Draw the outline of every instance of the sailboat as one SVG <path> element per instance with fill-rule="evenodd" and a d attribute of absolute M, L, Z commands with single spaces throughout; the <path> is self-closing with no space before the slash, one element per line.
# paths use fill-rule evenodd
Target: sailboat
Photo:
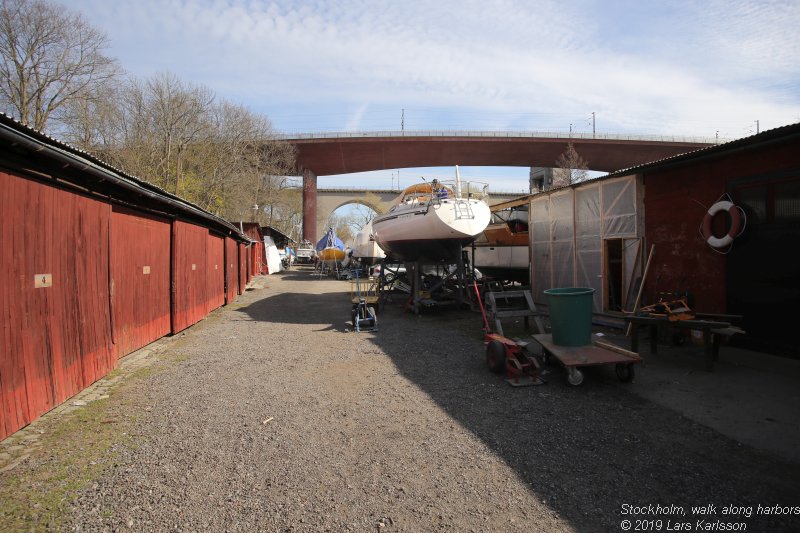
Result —
<path fill-rule="evenodd" d="M 485 200 L 488 184 L 461 182 L 457 166 L 455 181 L 424 181 L 406 188 L 399 196 L 396 203 L 387 213 L 375 217 L 372 222 L 373 234 L 376 242 L 392 260 L 406 262 L 423 261 L 456 261 L 463 246 L 473 241 L 488 225 L 490 218 L 490 209 Z"/>
<path fill-rule="evenodd" d="M 481 235 L 477 237 L 474 243 L 474 266 L 484 274 L 497 279 L 526 283 L 530 282 L 529 235 L 528 226 L 528 213 L 529 199 L 514 200 L 491 206 L 492 217 L 490 222 Z"/>
<path fill-rule="evenodd" d="M 331 265 L 344 260 L 345 256 L 345 248 L 343 243 L 336 235 L 332 226 L 326 233 L 324 237 L 317 242 L 316 247 L 318 260 L 324 264 Z"/>
<path fill-rule="evenodd" d="M 372 220 L 370 220 L 356 235 L 353 241 L 352 248 L 352 257 L 359 260 L 364 265 L 373 265 L 386 257 L 385 253 L 377 244 L 373 235 L 373 231 Z"/>

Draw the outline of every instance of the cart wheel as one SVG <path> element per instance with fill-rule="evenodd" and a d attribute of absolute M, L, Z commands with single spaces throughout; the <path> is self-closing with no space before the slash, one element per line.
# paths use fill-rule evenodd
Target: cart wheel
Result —
<path fill-rule="evenodd" d="M 567 380 L 568 384 L 575 387 L 579 386 L 583 383 L 584 377 L 583 373 L 578 369 L 571 366 L 568 370 Z"/>
<path fill-rule="evenodd" d="M 616 374 L 619 380 L 624 383 L 630 383 L 633 381 L 635 373 L 634 365 L 631 363 L 618 363 L 615 367 Z"/>
<path fill-rule="evenodd" d="M 500 374 L 504 372 L 506 367 L 506 352 L 504 344 L 497 340 L 491 340 L 487 346 L 486 350 L 487 364 L 489 368 L 493 373 Z"/>

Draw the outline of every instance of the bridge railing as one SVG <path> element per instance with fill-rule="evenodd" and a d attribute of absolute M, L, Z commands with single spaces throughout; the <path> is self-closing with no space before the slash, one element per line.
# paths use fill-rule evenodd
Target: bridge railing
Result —
<path fill-rule="evenodd" d="M 694 136 L 664 135 L 643 135 L 608 133 L 600 133 L 596 134 L 572 132 L 573 133 L 530 131 L 486 131 L 454 130 L 408 130 L 406 131 L 375 131 L 353 132 L 327 132 L 284 134 L 277 135 L 280 140 L 304 140 L 346 138 L 350 139 L 361 138 L 434 137 L 473 137 L 496 138 L 544 138 L 590 140 L 594 139 L 607 140 L 636 141 L 667 142 L 706 144 L 718 144 L 732 140 L 725 138 Z"/>

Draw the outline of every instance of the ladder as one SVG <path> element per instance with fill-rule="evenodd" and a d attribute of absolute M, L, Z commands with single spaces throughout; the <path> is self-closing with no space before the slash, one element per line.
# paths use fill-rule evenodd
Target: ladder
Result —
<path fill-rule="evenodd" d="M 468 200 L 456 199 L 454 203 L 455 215 L 455 219 L 466 219 L 464 218 L 474 219 L 475 217 L 470 204 Z"/>
<path fill-rule="evenodd" d="M 500 336 L 504 335 L 501 320 L 505 318 L 510 318 L 523 317 L 525 322 L 525 326 L 529 327 L 529 318 L 533 317 L 538 331 L 541 335 L 545 332 L 540 313 L 537 310 L 529 290 L 514 290 L 510 291 L 486 292 L 485 297 L 489 317 L 495 321 L 495 330 Z"/>

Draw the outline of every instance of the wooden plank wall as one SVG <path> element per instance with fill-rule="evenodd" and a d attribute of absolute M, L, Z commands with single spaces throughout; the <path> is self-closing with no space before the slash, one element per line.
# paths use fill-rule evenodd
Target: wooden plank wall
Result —
<path fill-rule="evenodd" d="M 225 247 L 224 238 L 209 233 L 207 240 L 207 257 L 208 261 L 207 272 L 207 281 L 206 300 L 208 305 L 206 310 L 206 314 L 211 311 L 225 305 Z"/>
<path fill-rule="evenodd" d="M 166 219 L 154 217 L 139 211 L 113 206 L 111 226 L 111 286 L 113 318 L 112 329 L 116 352 L 121 357 L 154 341 L 170 332 L 170 254 L 171 222 Z"/>
<path fill-rule="evenodd" d="M 237 295 L 239 283 L 238 278 L 238 249 L 236 241 L 229 237 L 225 237 L 225 285 L 226 289 L 225 300 L 226 305 L 234 301 Z"/>
<path fill-rule="evenodd" d="M 109 239 L 110 205 L 37 182 L 0 172 L 0 211 L 3 215 L 0 243 L 0 299 L 2 303 L 2 330 L 0 344 L 0 437 L 4 437 L 70 397 L 106 374 L 114 365 L 111 344 L 109 293 Z"/>
<path fill-rule="evenodd" d="M 239 263 L 238 266 L 238 294 L 242 295 L 245 291 L 246 285 L 248 281 L 247 258 L 247 251 L 245 243 L 238 243 L 237 247 Z"/>
<path fill-rule="evenodd" d="M 173 290 L 172 301 L 172 334 L 177 333 L 199 321 L 207 314 L 208 306 L 207 248 L 208 230 L 203 227 L 181 221 L 176 219 L 172 225 L 172 253 L 173 259 L 172 270 Z"/>
<path fill-rule="evenodd" d="M 0 305 L 0 440 L 6 437 L 106 375 L 114 368 L 118 359 L 172 331 L 177 332 L 197 322 L 225 302 L 225 272 L 230 271 L 228 302 L 244 291 L 247 268 L 247 249 L 233 240 L 210 234 L 207 227 L 152 216 L 15 174 L 0 172 Z M 226 269 L 225 248 L 231 248 L 230 261 Z"/>

